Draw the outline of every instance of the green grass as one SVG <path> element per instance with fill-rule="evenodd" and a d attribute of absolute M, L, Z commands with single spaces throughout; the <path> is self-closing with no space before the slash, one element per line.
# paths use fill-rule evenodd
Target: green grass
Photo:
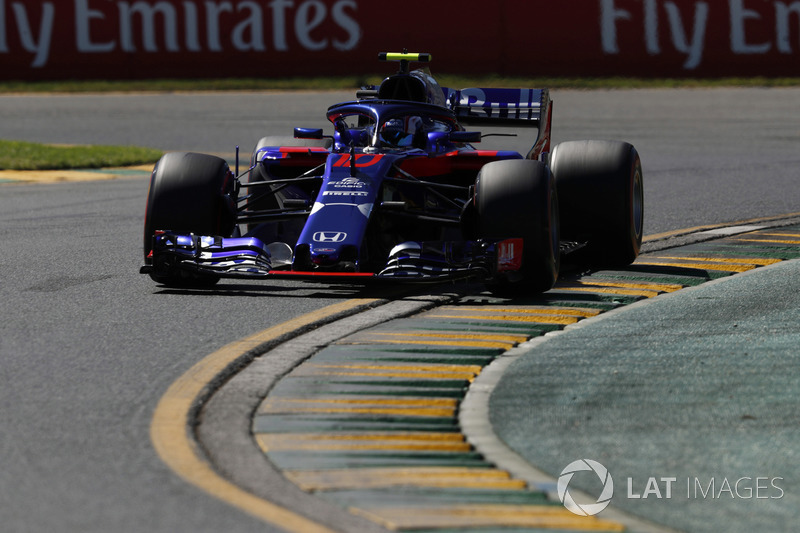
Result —
<path fill-rule="evenodd" d="M 0 140 L 0 170 L 52 170 L 98 168 L 128 166 L 153 163 L 159 159 L 163 152 L 149 148 L 125 146 L 60 146 L 18 141 Z"/>
<path fill-rule="evenodd" d="M 0 94 L 21 93 L 85 93 L 108 92 L 146 92 L 237 91 L 353 90 L 364 85 L 380 83 L 384 76 L 377 74 L 366 76 L 269 79 L 251 78 L 233 78 L 190 80 L 171 79 L 149 80 L 107 80 L 33 82 L 11 81 L 0 81 Z M 769 78 L 765 77 L 700 79 L 605 77 L 601 78 L 552 78 L 483 76 L 476 77 L 436 74 L 441 85 L 454 88 L 475 87 L 545 87 L 557 89 L 618 89 L 651 88 L 764 87 L 800 87 L 800 78 Z"/>

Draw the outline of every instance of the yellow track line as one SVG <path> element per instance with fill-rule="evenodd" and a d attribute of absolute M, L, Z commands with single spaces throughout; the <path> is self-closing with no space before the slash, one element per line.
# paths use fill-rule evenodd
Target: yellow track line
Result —
<path fill-rule="evenodd" d="M 354 439 L 347 441 L 339 439 L 331 439 L 324 435 L 320 435 L 319 439 L 312 441 L 306 440 L 293 440 L 273 439 L 274 435 L 268 434 L 255 434 L 256 439 L 262 450 L 266 453 L 303 451 L 367 451 L 371 450 L 388 451 L 430 451 L 462 453 L 471 451 L 472 447 L 469 443 L 461 441 L 440 441 L 428 439 L 412 440 L 384 439 Z"/>
<path fill-rule="evenodd" d="M 751 270 L 756 267 L 752 265 L 728 265 L 709 263 L 682 263 L 651 261 L 636 261 L 633 266 L 659 266 L 675 268 L 680 268 L 702 270 L 709 270 L 731 272 L 739 273 Z M 657 260 L 659 258 L 652 258 Z"/>
<path fill-rule="evenodd" d="M 357 488 L 365 489 L 384 488 L 399 486 L 467 488 L 492 488 L 523 489 L 527 486 L 524 481 L 512 478 L 508 472 L 492 468 L 460 467 L 418 467 L 404 468 L 371 468 L 323 470 L 319 471 L 285 470 L 285 476 L 306 491 Z"/>
<path fill-rule="evenodd" d="M 449 339 L 457 339 L 467 341 L 471 340 L 484 341 L 500 341 L 505 342 L 518 343 L 527 341 L 528 336 L 524 335 L 502 334 L 491 334 L 469 333 L 458 334 L 448 333 L 429 333 L 417 331 L 409 331 L 407 332 L 369 332 L 364 335 L 369 336 L 377 336 L 410 337 L 415 337 Z"/>
<path fill-rule="evenodd" d="M 462 347 L 485 348 L 498 348 L 508 350 L 514 347 L 514 343 L 510 342 L 477 341 L 479 340 L 469 341 L 461 341 L 455 340 L 451 341 L 441 340 L 414 340 L 406 339 L 358 338 L 360 339 L 336 344 L 355 344 L 359 345 L 370 344 L 406 344 L 425 345 L 448 346 Z"/>
<path fill-rule="evenodd" d="M 746 234 L 743 236 L 782 236 L 787 237 L 800 238 L 800 233 L 795 232 L 789 233 L 778 233 L 770 232 L 760 231 Z"/>
<path fill-rule="evenodd" d="M 308 533 L 334 533 L 331 529 L 280 506 L 251 494 L 218 475 L 207 461 L 188 430 L 190 412 L 209 384 L 231 363 L 259 345 L 296 331 L 308 325 L 336 314 L 378 301 L 374 299 L 353 299 L 309 313 L 228 345 L 202 359 L 170 386 L 157 405 L 150 425 L 150 438 L 159 457 L 177 474 L 187 482 L 224 501 L 270 524 L 288 531 Z"/>
<path fill-rule="evenodd" d="M 536 324 L 561 325 L 566 325 L 576 323 L 580 318 L 571 316 L 557 316 L 537 315 L 525 316 L 505 314 L 501 314 L 493 315 L 489 314 L 471 315 L 461 315 L 432 313 L 425 316 L 426 318 L 447 319 L 464 319 L 513 322 L 520 322 Z"/>
<path fill-rule="evenodd" d="M 566 287 L 557 285 L 554 289 L 572 292 L 592 293 L 603 294 L 610 294 L 628 296 L 643 296 L 649 298 L 657 296 L 660 292 L 653 290 L 629 289 L 620 288 L 600 287 L 585 286 L 583 287 Z"/>
<path fill-rule="evenodd" d="M 456 408 L 401 408 L 377 407 L 373 408 L 359 407 L 305 407 L 273 408 L 267 406 L 262 410 L 262 414 L 349 414 L 405 416 L 412 417 L 429 417 L 446 418 L 454 416 Z M 396 374 L 376 374 L 380 377 L 403 377 L 420 379 L 425 376 L 419 376 Z M 473 380 L 474 376 L 468 376 L 453 375 L 455 376 L 437 377 L 437 379 L 450 379 Z M 355 375 L 334 373 L 333 375 Z"/>
<path fill-rule="evenodd" d="M 118 179 L 119 174 L 112 171 L 104 172 L 81 171 L 71 170 L 52 170 L 30 171 L 0 170 L 0 180 L 9 180 L 20 183 L 47 183 L 80 182 Z"/>
<path fill-rule="evenodd" d="M 523 315 L 528 314 L 557 315 L 587 317 L 591 317 L 599 315 L 601 311 L 597 309 L 578 308 L 540 307 L 536 306 L 516 307 L 491 307 L 493 306 L 477 307 L 443 306 L 436 309 L 437 311 L 460 312 L 505 313 L 511 314 L 518 313 Z"/>
<path fill-rule="evenodd" d="M 684 288 L 684 285 L 674 284 L 664 284 L 652 282 L 637 282 L 633 283 L 629 282 L 601 281 L 590 278 L 589 279 L 566 282 L 563 287 L 568 287 L 575 285 L 586 287 L 611 287 L 633 289 L 641 289 L 649 291 L 670 292 L 675 292 Z M 564 288 L 558 286 L 556 288 Z"/>
<path fill-rule="evenodd" d="M 534 505 L 472 504 L 470 505 L 451 505 L 410 507 L 402 506 L 368 507 L 356 513 L 371 519 L 391 530 L 412 530 L 421 529 L 430 530 L 440 528 L 452 529 L 461 528 L 469 529 L 481 527 L 493 527 L 497 528 L 512 527 L 577 531 L 599 531 L 620 532 L 625 530 L 622 524 L 593 517 L 576 516 L 564 508 L 551 505 Z"/>
<path fill-rule="evenodd" d="M 782 262 L 782 259 L 756 258 L 734 258 L 712 257 L 699 257 L 677 256 L 658 256 L 659 259 L 675 260 L 694 261 L 730 264 L 755 265 L 764 266 L 770 265 Z"/>
<path fill-rule="evenodd" d="M 475 374 L 469 373 L 431 373 L 409 372 L 370 371 L 353 371 L 349 372 L 339 371 L 329 371 L 310 374 L 312 376 L 326 376 L 349 377 L 359 376 L 362 377 L 384 377 L 410 379 L 419 379 L 424 380 L 428 379 L 445 380 L 463 380 L 471 382 L 475 379 Z"/>
<path fill-rule="evenodd" d="M 763 217 L 727 223 L 704 225 L 693 227 L 680 229 L 661 233 L 644 236 L 643 242 L 648 242 L 663 239 L 670 237 L 684 235 L 697 232 L 737 226 L 744 226 L 788 218 L 792 218 L 800 216 L 800 212 L 795 213 L 789 213 L 781 215 Z"/>
<path fill-rule="evenodd" d="M 352 441 L 370 440 L 397 441 L 419 441 L 426 440 L 448 442 L 465 442 L 465 437 L 461 433 L 449 432 L 440 433 L 432 432 L 428 433 L 424 432 L 407 432 L 403 433 L 383 432 L 355 433 L 270 433 L 266 432 L 261 434 L 268 438 L 269 442 L 300 442 L 309 440 Z"/>
<path fill-rule="evenodd" d="M 458 403 L 455 398 L 372 398 L 328 398 L 318 399 L 312 398 L 308 399 L 299 397 L 289 397 L 285 398 L 277 397 L 267 401 L 267 403 L 278 404 L 282 403 L 327 404 L 368 405 L 404 406 L 409 407 L 422 406 L 456 407 Z"/>
<path fill-rule="evenodd" d="M 364 369 L 373 370 L 385 370 L 414 371 L 435 373 L 444 372 L 467 372 L 476 374 L 480 372 L 483 367 L 479 365 L 434 364 L 419 364 L 415 363 L 403 364 L 337 364 L 315 363 L 309 363 L 310 366 L 316 368 L 339 369 L 355 369 L 360 370 Z"/>
<path fill-rule="evenodd" d="M 773 239 L 764 239 L 742 238 L 734 239 L 734 240 L 742 242 L 766 243 L 789 244 L 800 244 L 800 240 Z"/>

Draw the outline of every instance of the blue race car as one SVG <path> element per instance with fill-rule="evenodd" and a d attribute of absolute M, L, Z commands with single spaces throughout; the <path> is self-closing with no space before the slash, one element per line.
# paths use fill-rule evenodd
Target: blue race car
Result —
<path fill-rule="evenodd" d="M 355 100 L 331 106 L 326 113 L 333 135 L 326 135 L 323 129 L 295 128 L 293 138 L 262 138 L 256 145 L 246 172 L 233 172 L 222 158 L 198 153 L 168 153 L 156 164 L 151 177 L 144 228 L 144 265 L 140 271 L 167 286 L 205 286 L 224 278 L 273 278 L 360 282 L 379 280 L 431 282 L 476 277 L 497 293 L 538 293 L 553 287 L 563 259 L 584 267 L 628 265 L 637 257 L 642 240 L 643 194 L 641 161 L 633 145 L 612 141 L 569 141 L 550 148 L 552 102 L 547 89 L 441 88 L 426 69 L 410 70 L 411 62 L 430 62 L 430 54 L 380 53 L 380 60 L 400 62 L 400 70 L 379 85 L 362 88 Z M 531 127 L 535 134 L 529 153 L 476 149 L 483 135 L 464 126 L 481 124 Z"/>

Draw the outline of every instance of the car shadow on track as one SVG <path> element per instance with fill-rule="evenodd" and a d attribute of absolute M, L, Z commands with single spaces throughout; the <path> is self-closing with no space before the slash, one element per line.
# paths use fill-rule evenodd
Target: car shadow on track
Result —
<path fill-rule="evenodd" d="M 307 298 L 320 299 L 343 298 L 356 298 L 398 300 L 406 298 L 423 298 L 427 294 L 440 294 L 450 293 L 455 297 L 482 290 L 482 286 L 462 284 L 452 285 L 428 285 L 424 286 L 414 285 L 330 285 L 315 283 L 280 282 L 273 284 L 233 283 L 221 283 L 212 287 L 200 288 L 178 288 L 159 286 L 153 294 L 161 295 L 210 296 L 264 297 L 275 298 Z"/>

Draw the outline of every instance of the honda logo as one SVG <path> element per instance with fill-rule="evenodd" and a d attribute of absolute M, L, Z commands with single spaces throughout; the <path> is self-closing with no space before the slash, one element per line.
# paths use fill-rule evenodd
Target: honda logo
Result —
<path fill-rule="evenodd" d="M 317 232 L 313 235 L 313 239 L 315 242 L 328 243 L 332 242 L 336 243 L 344 241 L 347 237 L 347 233 L 341 232 Z"/>

